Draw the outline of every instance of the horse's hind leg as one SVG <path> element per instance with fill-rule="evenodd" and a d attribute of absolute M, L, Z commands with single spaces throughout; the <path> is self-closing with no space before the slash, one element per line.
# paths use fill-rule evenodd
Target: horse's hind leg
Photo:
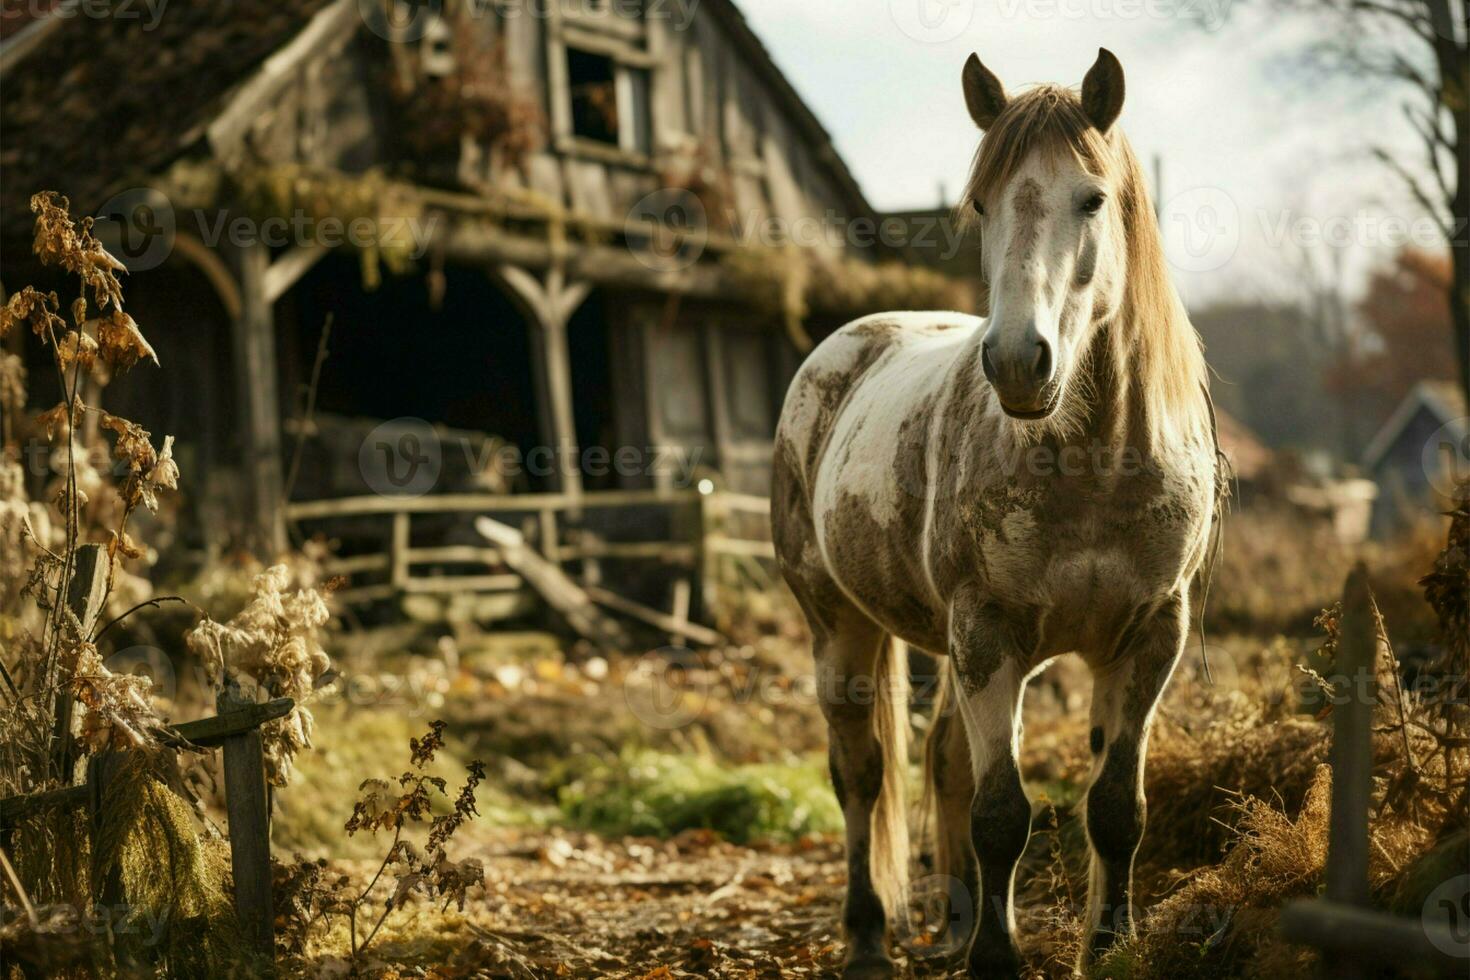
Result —
<path fill-rule="evenodd" d="M 1085 970 L 1096 956 L 1133 931 L 1132 879 L 1133 859 L 1144 831 L 1146 811 L 1143 787 L 1143 766 L 1154 707 L 1180 655 L 1187 632 L 1187 604 L 1182 597 L 1174 597 L 1137 622 L 1113 657 L 1094 670 L 1090 739 L 1093 754 L 1092 781 L 1086 797 L 1086 828 L 1092 851 L 1088 901 L 1089 934 L 1080 952 L 1079 967 Z"/>

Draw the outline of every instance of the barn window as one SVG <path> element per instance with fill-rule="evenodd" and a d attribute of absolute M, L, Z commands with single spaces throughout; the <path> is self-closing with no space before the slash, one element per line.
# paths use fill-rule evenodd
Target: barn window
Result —
<path fill-rule="evenodd" d="M 650 78 L 648 70 L 624 64 L 613 56 L 569 46 L 566 50 L 572 136 L 616 147 L 626 152 L 645 155 L 651 151 Z"/>
<path fill-rule="evenodd" d="M 576 136 L 614 145 L 619 145 L 619 119 L 615 64 L 610 57 L 568 47 L 567 52 L 569 85 L 571 94 L 573 131 Z"/>

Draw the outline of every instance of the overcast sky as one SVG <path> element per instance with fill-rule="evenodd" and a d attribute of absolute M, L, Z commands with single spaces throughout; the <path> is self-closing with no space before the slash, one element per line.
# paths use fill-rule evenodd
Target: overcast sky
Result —
<path fill-rule="evenodd" d="M 1120 57 L 1129 84 L 1121 122 L 1146 166 L 1158 155 L 1163 165 L 1164 232 L 1181 287 L 1191 304 L 1229 295 L 1281 295 L 1293 291 L 1300 248 L 1314 249 L 1323 264 L 1331 247 L 1311 244 L 1314 229 L 1346 237 L 1340 253 L 1349 292 L 1360 288 L 1365 270 L 1393 254 L 1384 241 L 1415 235 L 1433 248 L 1436 237 L 1396 180 L 1365 154 L 1371 140 L 1413 153 L 1417 143 L 1397 108 L 1404 96 L 1345 83 L 1312 82 L 1294 57 L 1323 26 L 1271 15 L 1245 0 L 784 0 L 736 0 L 778 63 L 824 124 L 875 207 L 885 210 L 935 206 L 943 186 L 951 196 L 961 185 L 979 137 L 965 110 L 959 80 L 964 58 L 974 50 L 1010 89 L 1048 80 L 1077 85 L 1103 45 Z"/>

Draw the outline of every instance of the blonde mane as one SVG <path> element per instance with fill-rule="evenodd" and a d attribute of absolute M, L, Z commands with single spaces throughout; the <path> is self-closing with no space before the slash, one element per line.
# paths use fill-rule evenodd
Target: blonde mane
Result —
<path fill-rule="evenodd" d="M 982 202 L 1003 186 L 1032 153 L 1069 154 L 1089 172 L 1109 180 L 1115 185 L 1127 242 L 1125 295 L 1112 329 L 1113 351 L 1121 376 L 1133 375 L 1144 413 L 1150 443 L 1156 447 L 1169 434 L 1189 435 L 1208 434 L 1207 373 L 1199 338 L 1171 281 L 1146 177 L 1125 136 L 1116 125 L 1105 135 L 1089 121 L 1079 97 L 1065 86 L 1042 85 L 1013 96 L 981 141 L 955 217 L 962 227 L 978 224 L 972 202 Z"/>

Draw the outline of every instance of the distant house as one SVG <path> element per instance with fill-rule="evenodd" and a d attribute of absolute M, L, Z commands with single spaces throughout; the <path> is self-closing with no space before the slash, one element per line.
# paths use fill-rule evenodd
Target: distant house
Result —
<path fill-rule="evenodd" d="M 1373 516 L 1373 532 L 1380 535 L 1401 526 L 1413 514 L 1435 505 L 1435 498 L 1448 492 L 1456 480 L 1470 478 L 1470 417 L 1461 388 L 1451 381 L 1421 381 L 1410 390 L 1371 441 L 1362 458 L 1363 469 L 1381 488 Z"/>

